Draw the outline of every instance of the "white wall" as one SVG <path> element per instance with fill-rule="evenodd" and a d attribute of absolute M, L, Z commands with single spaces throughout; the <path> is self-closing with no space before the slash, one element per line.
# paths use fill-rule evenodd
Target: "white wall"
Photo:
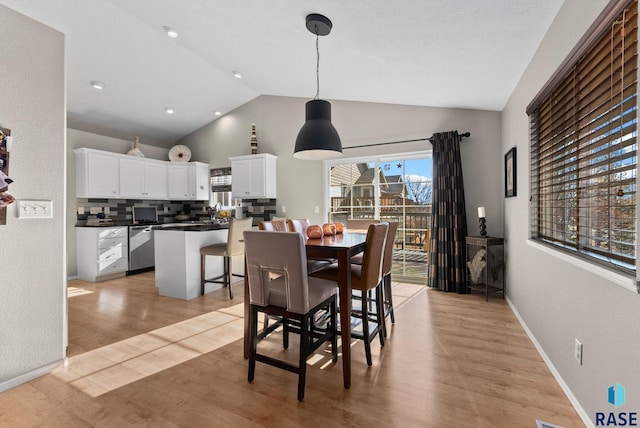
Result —
<path fill-rule="evenodd" d="M 470 233 L 478 234 L 477 206 L 487 206 L 489 234 L 502 236 L 502 163 L 500 141 L 500 113 L 474 110 L 437 108 L 339 101 L 332 101 L 332 121 L 341 136 L 343 147 L 429 137 L 435 132 L 455 130 L 471 133 L 471 137 L 463 139 L 461 145 L 468 218 Z M 293 153 L 296 136 L 304 121 L 304 105 L 307 99 L 269 96 L 260 96 L 195 132 L 178 143 L 188 145 L 197 159 L 210 163 L 212 168 L 230 166 L 229 157 L 250 154 L 251 123 L 257 124 L 258 152 L 278 155 L 277 177 L 278 199 L 278 212 L 282 205 L 286 205 L 286 215 L 291 218 L 309 218 L 312 223 L 323 223 L 327 214 L 314 214 L 314 206 L 323 204 L 323 163 L 319 161 L 306 161 L 295 159 Z M 430 142 L 421 142 L 348 150 L 344 150 L 345 157 L 369 156 L 431 149 Z"/>
<path fill-rule="evenodd" d="M 53 218 L 33 220 L 17 219 L 15 202 L 8 210 L 6 225 L 0 227 L 0 389 L 5 389 L 17 378 L 25 378 L 41 369 L 46 370 L 65 356 L 63 313 L 66 309 L 65 228 L 65 98 L 64 75 L 64 39 L 62 34 L 0 5 L 0 125 L 11 129 L 14 140 L 9 169 L 10 177 L 15 181 L 10 187 L 10 192 L 18 199 L 40 199 L 52 201 Z"/>
<path fill-rule="evenodd" d="M 529 195 L 528 119 L 525 111 L 526 107 L 603 9 L 609 0 L 566 0 L 503 112 L 503 153 L 515 143 L 518 150 L 518 197 L 505 199 L 507 276 L 507 295 L 562 378 L 585 411 L 584 415 L 594 421 L 596 413 L 616 410 L 607 403 L 607 388 L 617 382 L 626 386 L 628 403 L 619 411 L 640 411 L 640 371 L 637 367 L 640 350 L 638 331 L 640 324 L 640 296 L 528 244 L 529 228 L 528 219 Z M 573 357 L 574 338 L 579 338 L 584 345 L 582 367 Z"/>

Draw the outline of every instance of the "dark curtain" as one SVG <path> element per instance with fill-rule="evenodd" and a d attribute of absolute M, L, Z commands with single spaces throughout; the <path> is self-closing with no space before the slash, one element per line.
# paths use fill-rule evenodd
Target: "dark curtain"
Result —
<path fill-rule="evenodd" d="M 466 244 L 465 239 L 467 234 L 466 213 L 460 149 L 460 137 L 457 131 L 435 133 L 431 140 L 433 148 L 432 160 L 433 164 L 433 194 L 431 239 L 429 259 L 429 286 L 442 291 L 463 293 L 467 292 Z"/>

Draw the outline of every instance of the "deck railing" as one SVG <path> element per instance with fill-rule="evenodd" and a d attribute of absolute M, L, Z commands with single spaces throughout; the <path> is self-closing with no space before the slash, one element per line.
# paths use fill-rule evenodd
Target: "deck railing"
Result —
<path fill-rule="evenodd" d="M 399 197 L 387 198 L 382 197 L 380 201 L 380 220 L 399 220 L 399 228 L 395 244 L 396 249 L 416 251 L 424 251 L 426 232 L 431 226 L 431 216 L 432 208 L 431 204 L 419 205 L 413 205 L 407 200 Z M 330 221 L 346 223 L 347 219 L 370 219 L 375 218 L 374 197 L 331 197 Z"/>

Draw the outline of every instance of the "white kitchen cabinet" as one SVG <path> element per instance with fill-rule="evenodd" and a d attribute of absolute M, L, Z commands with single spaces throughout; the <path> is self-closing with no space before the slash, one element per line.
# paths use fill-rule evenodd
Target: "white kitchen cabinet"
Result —
<path fill-rule="evenodd" d="M 188 184 L 189 180 L 188 173 L 188 164 L 177 164 L 169 164 L 167 167 L 167 192 L 169 200 L 189 200 L 189 195 Z"/>
<path fill-rule="evenodd" d="M 150 199 L 166 199 L 167 195 L 167 169 L 166 162 L 148 159 L 129 157 L 120 157 L 120 198 L 127 198 Z"/>
<path fill-rule="evenodd" d="M 94 282 L 120 277 L 125 275 L 128 268 L 128 235 L 127 227 L 76 227 L 77 237 L 77 261 L 78 279 Z"/>
<path fill-rule="evenodd" d="M 276 168 L 277 156 L 269 154 L 258 154 L 254 155 L 231 157 L 232 179 L 232 194 L 234 198 L 251 199 L 259 199 L 263 198 L 274 199 L 277 197 L 276 186 Z"/>
<path fill-rule="evenodd" d="M 89 197 L 104 198 L 120 198 L 119 185 L 120 181 L 119 174 L 119 158 L 111 153 L 88 149 L 74 149 L 76 161 L 76 197 L 91 198 Z"/>
<path fill-rule="evenodd" d="M 179 163 L 150 159 L 86 148 L 74 149 L 76 160 L 76 197 L 81 198 L 139 199 L 170 200 L 209 200 L 210 180 L 209 164 L 199 162 Z"/>
<path fill-rule="evenodd" d="M 191 162 L 192 170 L 195 171 L 194 184 L 193 188 L 194 190 L 194 200 L 203 200 L 208 201 L 209 199 L 211 185 L 210 182 L 210 173 L 209 164 L 202 163 L 198 162 Z"/>
<path fill-rule="evenodd" d="M 167 168 L 167 193 L 170 200 L 209 200 L 209 165 L 201 162 L 191 162 L 182 164 L 179 163 L 169 164 Z"/>

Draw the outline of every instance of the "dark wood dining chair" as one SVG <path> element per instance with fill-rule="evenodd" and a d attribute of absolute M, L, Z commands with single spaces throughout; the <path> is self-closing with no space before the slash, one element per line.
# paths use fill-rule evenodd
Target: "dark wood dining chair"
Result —
<path fill-rule="evenodd" d="M 393 305 L 391 270 L 393 262 L 393 250 L 395 243 L 395 239 L 399 224 L 399 221 L 388 221 L 389 226 L 386 238 L 382 264 L 382 287 L 384 311 L 383 328 L 383 334 L 386 339 L 387 333 L 386 318 L 389 316 L 393 325 L 395 322 L 395 317 Z M 363 253 L 361 253 L 351 258 L 351 263 L 361 265 L 363 261 Z"/>
<path fill-rule="evenodd" d="M 306 251 L 303 237 L 299 233 L 289 232 L 257 231 L 245 231 L 244 234 L 250 305 L 249 318 L 249 336 L 250 344 L 248 378 L 249 383 L 254 380 L 256 361 L 298 374 L 298 400 L 302 401 L 304 397 L 306 374 L 306 362 L 309 356 L 325 342 L 331 342 L 332 362 L 337 362 L 337 306 L 336 301 L 337 283 L 331 280 L 309 277 L 306 266 Z M 257 345 L 260 338 L 257 329 L 259 312 L 281 317 L 285 326 L 283 335 L 293 332 L 300 335 L 298 366 L 257 352 Z M 315 324 L 315 315 L 321 311 L 326 311 L 329 315 L 328 323 L 321 326 Z M 288 348 L 288 336 L 284 336 L 283 347 Z"/>
<path fill-rule="evenodd" d="M 388 223 L 369 224 L 363 255 L 363 261 L 361 265 L 351 264 L 351 281 L 352 289 L 360 291 L 360 309 L 353 307 L 351 316 L 360 319 L 362 323 L 362 333 L 352 330 L 352 337 L 362 339 L 364 343 L 367 365 L 372 366 L 371 343 L 378 335 L 381 346 L 384 346 L 383 327 L 384 318 L 382 284 L 381 277 L 382 260 L 388 228 Z M 338 277 L 338 265 L 334 263 L 324 269 L 313 273 L 312 276 L 336 281 Z M 375 312 L 369 313 L 367 301 L 370 291 L 375 291 Z"/>
<path fill-rule="evenodd" d="M 227 242 L 215 244 L 200 248 L 201 262 L 201 295 L 205 295 L 205 284 L 208 282 L 222 284 L 229 289 L 229 298 L 233 300 L 233 294 L 231 284 L 231 280 L 232 276 L 244 277 L 243 275 L 233 274 L 231 260 L 232 256 L 238 256 L 244 253 L 243 231 L 251 229 L 252 225 L 252 218 L 246 219 L 231 219 L 228 235 Z M 206 271 L 205 264 L 207 256 L 214 256 L 223 257 L 223 274 L 209 279 L 205 278 Z"/>

